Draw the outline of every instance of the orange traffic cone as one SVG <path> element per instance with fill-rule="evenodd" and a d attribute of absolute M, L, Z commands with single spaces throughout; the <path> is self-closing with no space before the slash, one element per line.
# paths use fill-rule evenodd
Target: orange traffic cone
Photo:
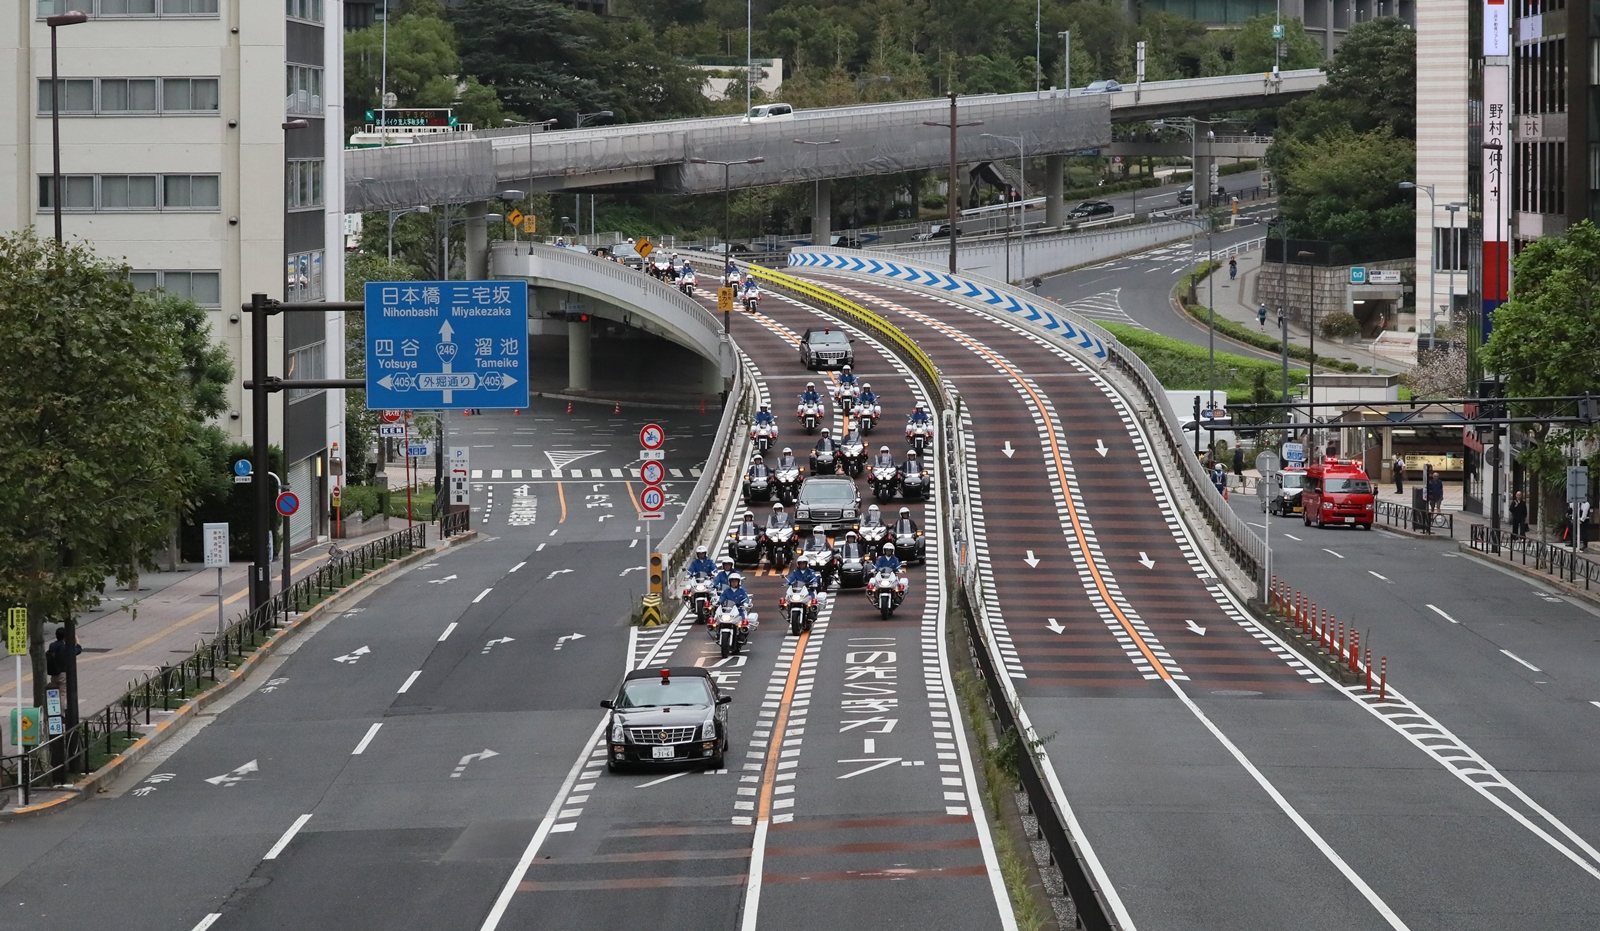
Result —
<path fill-rule="evenodd" d="M 615 402 L 613 414 L 615 415 L 620 414 L 620 400 Z"/>
<path fill-rule="evenodd" d="M 572 403 L 573 402 L 569 401 L 567 407 L 567 413 L 568 415 L 572 414 Z"/>

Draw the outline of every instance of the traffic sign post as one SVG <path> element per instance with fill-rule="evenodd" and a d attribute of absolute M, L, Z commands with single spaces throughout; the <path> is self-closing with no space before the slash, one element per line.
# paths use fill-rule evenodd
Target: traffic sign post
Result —
<path fill-rule="evenodd" d="M 1264 518 L 1264 554 L 1262 576 L 1262 603 L 1268 603 L 1270 595 L 1270 570 L 1271 554 L 1270 550 L 1271 500 L 1273 486 L 1277 483 L 1282 462 L 1276 453 L 1267 448 L 1256 457 L 1255 466 L 1260 475 L 1258 482 L 1258 494 L 1262 499 L 1262 507 Z"/>
<path fill-rule="evenodd" d="M 660 460 L 648 460 L 641 463 L 640 474 L 640 480 L 649 485 L 659 485 L 665 477 L 665 468 Z"/>
<path fill-rule="evenodd" d="M 285 517 L 291 517 L 297 512 L 299 505 L 298 495 L 292 491 L 283 491 L 276 498 L 275 507 L 280 514 Z"/>
<path fill-rule="evenodd" d="M 522 281 L 424 281 L 420 282 L 368 282 L 365 295 L 368 409 L 418 407 L 448 409 L 520 409 L 529 405 L 528 288 Z"/>
<path fill-rule="evenodd" d="M 252 482 L 252 465 L 249 459 L 242 459 L 236 461 L 233 466 L 234 476 L 235 484 L 248 483 Z"/>
<path fill-rule="evenodd" d="M 665 438 L 664 429 L 657 424 L 649 423 L 640 429 L 640 441 L 643 448 L 649 450 L 660 450 L 664 444 Z"/>
<path fill-rule="evenodd" d="M 16 705 L 13 711 L 10 735 L 13 743 L 19 745 L 19 720 L 22 715 L 22 659 L 28 648 L 28 609 L 24 607 L 12 607 L 7 610 L 6 642 L 8 651 L 14 658 L 15 686 L 14 694 Z M 23 797 L 25 805 L 29 797 L 27 759 L 24 757 L 22 775 Z"/>
<path fill-rule="evenodd" d="M 726 286 L 718 288 L 717 293 L 718 311 L 728 313 L 734 308 L 735 298 L 735 289 Z"/>
<path fill-rule="evenodd" d="M 222 631 L 224 618 L 223 577 L 223 569 L 230 565 L 229 539 L 229 524 L 225 522 L 203 524 L 203 537 L 204 565 L 208 568 L 215 568 L 217 572 L 217 588 L 218 632 Z"/>

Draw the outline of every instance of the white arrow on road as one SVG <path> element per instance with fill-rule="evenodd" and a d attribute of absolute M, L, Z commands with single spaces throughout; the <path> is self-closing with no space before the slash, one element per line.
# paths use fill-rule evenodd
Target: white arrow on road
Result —
<path fill-rule="evenodd" d="M 453 574 L 441 579 L 434 580 L 430 580 L 428 584 L 443 584 L 449 581 L 457 579 L 457 575 Z"/>
<path fill-rule="evenodd" d="M 554 579 L 558 575 L 566 573 L 571 573 L 575 571 L 571 569 L 559 569 L 561 570 L 556 570 L 547 575 L 546 580 Z"/>
<path fill-rule="evenodd" d="M 479 753 L 469 754 L 461 758 L 458 765 L 452 773 L 450 778 L 459 778 L 468 765 L 473 762 L 486 760 L 499 755 L 498 753 L 487 748 Z"/>
<path fill-rule="evenodd" d="M 1139 562 L 1148 569 L 1154 566 L 1154 560 L 1150 559 L 1144 551 L 1140 551 L 1140 557 Z"/>
<path fill-rule="evenodd" d="M 334 658 L 334 661 L 346 664 L 352 664 L 357 663 L 360 657 L 370 653 L 371 651 L 369 646 L 364 646 L 347 654 L 340 656 Z"/>
<path fill-rule="evenodd" d="M 1059 623 L 1056 618 L 1047 618 L 1047 627 L 1053 632 L 1059 634 L 1065 631 L 1065 626 Z"/>
<path fill-rule="evenodd" d="M 213 785 L 225 787 L 231 787 L 244 780 L 245 776 L 259 771 L 258 760 L 251 760 L 226 774 L 204 780 Z"/>
<path fill-rule="evenodd" d="M 499 644 L 514 642 L 514 638 L 506 637 L 496 639 L 492 639 L 486 642 L 485 646 L 482 651 L 483 655 L 489 653 L 492 648 Z"/>
<path fill-rule="evenodd" d="M 632 571 L 643 571 L 646 567 L 627 567 L 619 573 L 619 577 L 625 576 Z"/>
<path fill-rule="evenodd" d="M 1040 561 L 1040 560 L 1035 557 L 1034 553 L 1031 549 L 1026 552 L 1026 557 L 1024 561 L 1032 568 L 1037 567 Z"/>
<path fill-rule="evenodd" d="M 605 514 L 598 517 L 598 522 L 602 522 L 607 519 L 612 518 L 616 516 L 615 514 Z M 607 505 L 608 507 L 611 505 Z"/>
<path fill-rule="evenodd" d="M 530 495 L 530 486 L 527 484 L 523 484 L 514 490 L 514 496 L 527 497 Z"/>
<path fill-rule="evenodd" d="M 1190 631 L 1204 637 L 1206 632 L 1206 628 L 1198 625 L 1193 619 L 1186 619 L 1185 623 Z"/>
<path fill-rule="evenodd" d="M 586 635 L 579 633 L 568 635 L 560 636 L 554 649 L 558 651 L 569 641 L 575 641 L 578 639 L 584 639 Z"/>
<path fill-rule="evenodd" d="M 1096 447 L 1095 448 L 1098 454 L 1103 457 L 1107 455 L 1109 450 L 1104 444 L 1102 439 L 1097 439 Z"/>
<path fill-rule="evenodd" d="M 1012 447 L 1009 441 L 1006 441 L 1002 450 L 1002 451 L 1007 458 L 1013 458 L 1015 450 Z"/>

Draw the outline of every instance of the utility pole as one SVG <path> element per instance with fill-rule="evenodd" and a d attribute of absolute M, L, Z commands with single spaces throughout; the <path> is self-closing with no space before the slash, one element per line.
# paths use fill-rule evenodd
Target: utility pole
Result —
<path fill-rule="evenodd" d="M 959 198 L 957 132 L 959 128 L 982 126 L 983 121 L 974 121 L 962 124 L 958 120 L 957 93 L 952 92 L 948 95 L 950 103 L 950 115 L 948 124 L 935 121 L 923 121 L 924 126 L 947 127 L 950 132 L 950 152 L 948 190 L 947 194 L 949 249 L 949 271 L 954 274 L 957 270 L 957 219 Z"/>

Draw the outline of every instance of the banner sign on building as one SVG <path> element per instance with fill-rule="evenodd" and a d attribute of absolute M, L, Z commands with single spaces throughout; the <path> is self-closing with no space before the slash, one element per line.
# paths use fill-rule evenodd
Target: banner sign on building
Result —
<path fill-rule="evenodd" d="M 1509 279 L 1509 238 L 1511 202 L 1505 196 L 1511 150 L 1510 67 L 1503 65 L 1488 65 L 1484 67 L 1483 166 L 1483 275 L 1482 279 L 1484 336 L 1488 335 L 1491 312 L 1506 299 Z"/>
<path fill-rule="evenodd" d="M 1483 53 L 1485 57 L 1510 56 L 1509 29 L 1509 16 L 1507 0 L 1484 0 L 1483 13 Z"/>

